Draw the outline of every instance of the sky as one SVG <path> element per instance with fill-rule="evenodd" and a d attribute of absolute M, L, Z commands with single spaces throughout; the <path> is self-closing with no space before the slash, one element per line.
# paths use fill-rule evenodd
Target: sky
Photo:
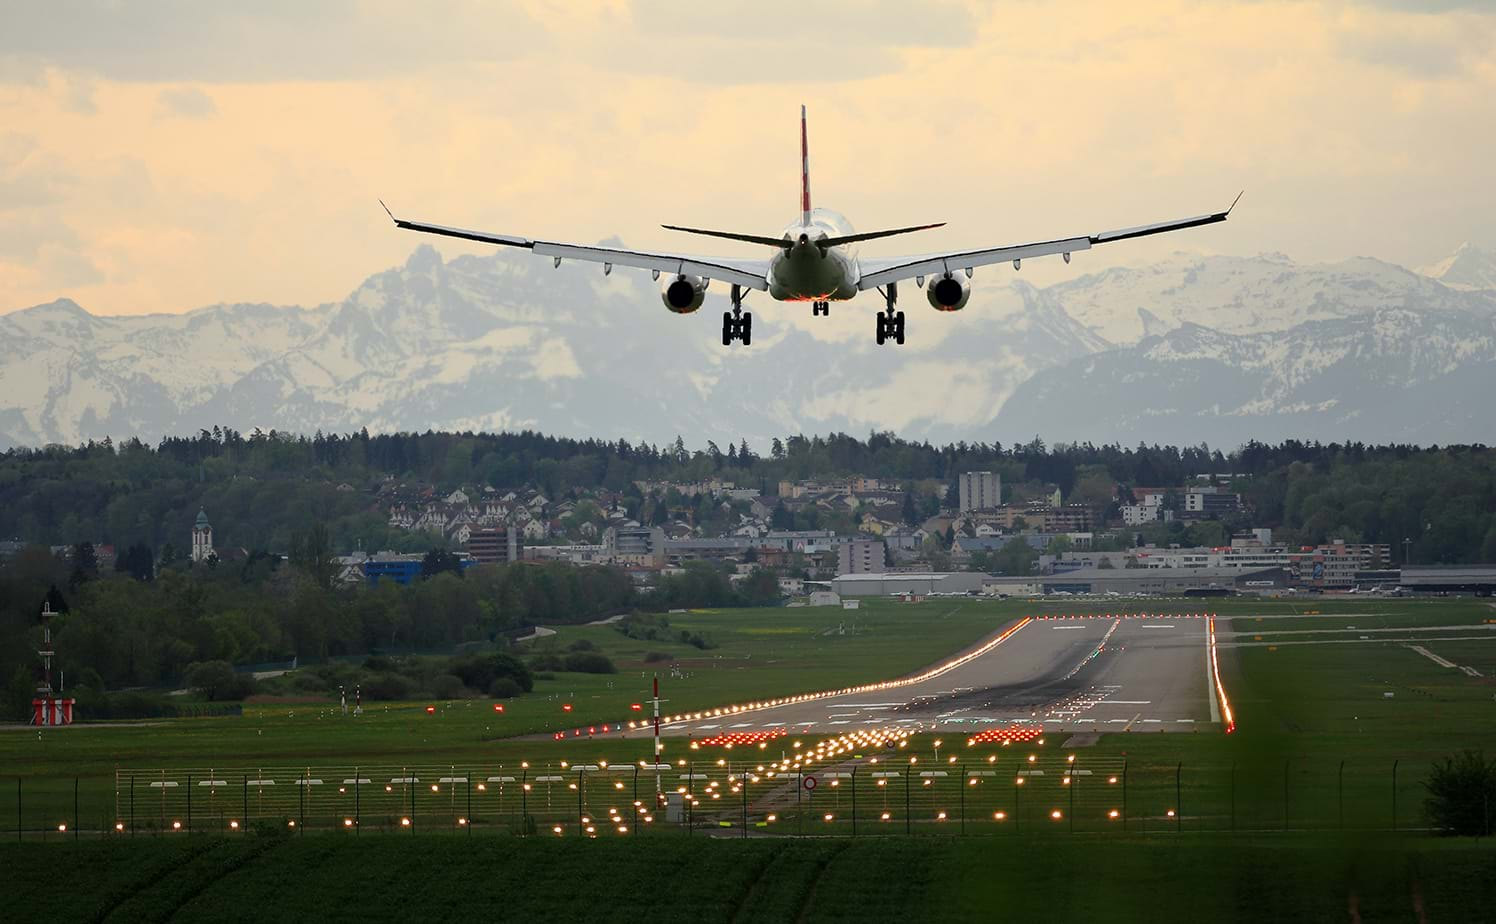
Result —
<path fill-rule="evenodd" d="M 1022 270 L 1035 283 L 1181 250 L 1242 254 L 1278 251 L 1309 262 L 1369 255 L 1412 267 L 1440 259 L 1465 240 L 1496 246 L 1496 2 L 1041 2 L 725 0 L 709 4 L 650 0 L 211 2 L 204 0 L 15 0 L 0 6 L 0 313 L 68 296 L 98 315 L 177 312 L 224 301 L 314 305 L 341 299 L 369 274 L 401 262 L 423 239 L 390 226 L 379 197 L 404 217 L 533 237 L 756 256 L 752 246 L 690 239 L 659 228 L 665 222 L 775 235 L 797 211 L 799 105 L 809 107 L 813 196 L 863 230 L 945 220 L 945 229 L 864 246 L 864 256 L 997 245 L 1088 233 L 1217 210 L 1247 190 L 1228 224 L 1079 254 L 1080 267 L 1035 260 Z M 487 248 L 435 240 L 446 257 Z"/>

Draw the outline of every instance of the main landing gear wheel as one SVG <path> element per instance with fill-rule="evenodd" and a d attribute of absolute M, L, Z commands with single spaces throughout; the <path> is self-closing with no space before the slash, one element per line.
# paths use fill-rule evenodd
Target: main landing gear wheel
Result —
<path fill-rule="evenodd" d="M 879 312 L 876 316 L 876 341 L 878 345 L 883 345 L 889 339 L 900 345 L 904 344 L 905 332 L 905 317 L 902 311 Z"/>
<path fill-rule="evenodd" d="M 829 300 L 813 301 L 813 316 L 829 316 Z"/>
<path fill-rule="evenodd" d="M 741 309 L 736 308 L 729 312 L 723 312 L 722 342 L 725 347 L 736 340 L 746 346 L 751 344 L 751 313 L 742 312 Z"/>
<path fill-rule="evenodd" d="M 730 296 L 733 310 L 723 313 L 722 342 L 724 346 L 728 346 L 735 340 L 740 341 L 746 346 L 751 344 L 751 313 L 742 312 L 743 289 L 735 283 L 731 288 Z"/>
<path fill-rule="evenodd" d="M 876 343 L 881 346 L 890 338 L 900 345 L 904 344 L 905 319 L 904 312 L 896 310 L 897 292 L 896 283 L 890 283 L 884 293 L 886 304 L 886 311 L 876 314 Z"/>

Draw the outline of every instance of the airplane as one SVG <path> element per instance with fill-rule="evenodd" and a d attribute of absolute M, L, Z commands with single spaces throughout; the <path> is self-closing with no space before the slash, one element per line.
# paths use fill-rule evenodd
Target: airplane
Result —
<path fill-rule="evenodd" d="M 722 344 L 752 344 L 752 315 L 741 307 L 747 290 L 766 291 L 773 300 L 789 302 L 811 302 L 813 315 L 829 315 L 831 301 L 846 301 L 872 288 L 884 298 L 885 308 L 876 315 L 876 343 L 905 343 L 905 313 L 897 309 L 898 283 L 912 278 L 935 310 L 949 312 L 965 308 L 971 293 L 970 280 L 976 267 L 1011 262 L 1016 271 L 1025 259 L 1058 254 L 1069 264 L 1072 254 L 1098 245 L 1226 221 L 1241 195 L 1224 211 L 1171 221 L 1042 242 L 879 259 L 859 260 L 858 243 L 942 227 L 944 222 L 857 233 L 841 214 L 811 205 L 806 109 L 801 105 L 801 181 L 799 218 L 777 237 L 668 225 L 668 230 L 766 246 L 774 250 L 769 260 L 712 257 L 556 242 L 397 219 L 382 200 L 380 204 L 398 228 L 529 250 L 552 259 L 557 268 L 565 258 L 602 264 L 605 276 L 615 265 L 650 269 L 656 282 L 664 275 L 660 294 L 666 308 L 675 314 L 689 314 L 701 308 L 711 281 L 718 280 L 729 284 L 731 309 L 723 313 Z"/>

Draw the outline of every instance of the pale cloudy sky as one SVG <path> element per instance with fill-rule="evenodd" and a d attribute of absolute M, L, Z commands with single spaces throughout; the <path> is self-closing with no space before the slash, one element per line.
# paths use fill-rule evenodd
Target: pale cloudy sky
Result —
<path fill-rule="evenodd" d="M 1248 194 L 1228 225 L 1082 254 L 1083 267 L 1035 267 L 1034 282 L 1180 249 L 1234 253 L 1281 251 L 1308 261 L 1370 255 L 1414 266 L 1443 256 L 1464 240 L 1496 243 L 1496 2 L 930 2 L 827 0 L 420 2 L 10 1 L 0 7 L 0 313 L 68 295 L 98 314 L 180 311 L 221 300 L 311 304 L 341 298 L 368 274 L 404 260 L 421 238 L 391 228 L 375 197 L 414 219 L 586 242 L 617 235 L 633 245 L 724 251 L 659 229 L 662 221 L 774 234 L 796 210 L 798 104 L 810 106 L 814 197 L 864 229 L 946 220 L 914 249 L 978 246 L 1089 232 L 1223 208 L 1242 187 Z M 447 256 L 483 249 L 438 241 Z M 884 242 L 865 254 L 897 253 L 901 242 Z"/>

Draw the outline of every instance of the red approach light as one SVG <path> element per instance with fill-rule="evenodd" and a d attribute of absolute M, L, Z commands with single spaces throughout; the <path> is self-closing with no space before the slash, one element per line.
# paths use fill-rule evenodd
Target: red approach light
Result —
<path fill-rule="evenodd" d="M 494 711 L 500 713 L 504 713 L 504 705 L 501 703 L 494 703 L 493 706 Z"/>
<path fill-rule="evenodd" d="M 572 711 L 573 707 L 571 703 L 566 703 L 562 705 L 563 711 L 569 712 Z"/>
<path fill-rule="evenodd" d="M 634 703 L 629 707 L 634 711 L 642 711 L 642 704 L 638 703 Z"/>
<path fill-rule="evenodd" d="M 425 710 L 427 714 L 434 714 L 435 710 L 435 706 L 426 706 Z"/>

